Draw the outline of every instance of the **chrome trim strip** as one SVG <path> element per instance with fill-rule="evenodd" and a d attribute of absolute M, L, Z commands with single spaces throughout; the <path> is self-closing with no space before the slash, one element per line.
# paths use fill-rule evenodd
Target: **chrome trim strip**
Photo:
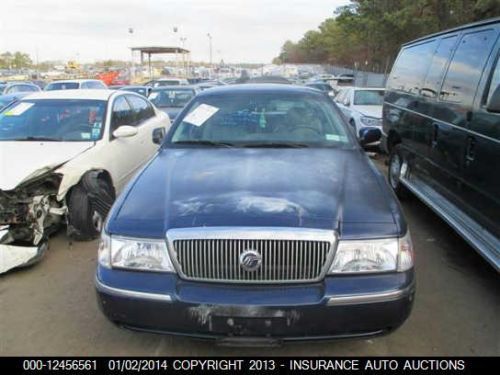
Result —
<path fill-rule="evenodd" d="M 142 292 L 124 289 L 112 287 L 102 283 L 96 275 L 95 280 L 95 284 L 97 291 L 105 293 L 111 295 L 120 297 L 133 298 L 144 299 L 154 301 L 168 302 L 172 302 L 172 298 L 171 295 L 154 293 Z"/>
<path fill-rule="evenodd" d="M 341 295 L 330 297 L 327 302 L 327 306 L 340 306 L 353 305 L 375 303 L 388 302 L 397 300 L 402 298 L 408 295 L 413 287 L 413 285 L 404 289 L 388 291 L 376 293 L 359 294 L 345 295 Z"/>
<path fill-rule="evenodd" d="M 331 242 L 336 239 L 335 231 L 331 230 L 306 228 L 284 227 L 191 227 L 187 228 L 176 228 L 168 230 L 166 234 L 167 238 L 172 241 L 177 240 L 194 240 L 221 239 L 230 240 L 234 239 L 243 240 L 298 240 L 321 241 Z"/>
<path fill-rule="evenodd" d="M 500 249 L 499 245 L 495 245 L 500 242 L 494 236 L 484 229 L 483 233 L 479 233 L 469 226 L 468 226 L 459 218 L 448 213 L 445 208 L 441 205 L 436 204 L 428 195 L 420 191 L 412 182 L 405 178 L 401 178 L 400 181 L 425 204 L 449 225 L 468 243 L 481 254 L 480 255 L 494 267 L 497 272 L 500 272 L 500 259 L 498 256 L 499 251 L 495 250 L 498 248 Z M 489 237 L 493 238 L 495 242 L 490 249 L 490 242 L 486 239 Z M 453 203 L 449 202 L 458 212 L 459 210 Z M 473 218 L 465 217 L 474 222 Z"/>
<path fill-rule="evenodd" d="M 326 275 L 332 263 L 338 242 L 338 235 L 334 230 L 288 227 L 190 227 L 188 228 L 179 228 L 169 229 L 166 234 L 167 241 L 167 245 L 171 260 L 177 273 L 182 279 L 203 282 L 242 284 L 275 284 L 304 283 L 317 282 L 323 279 Z M 322 269 L 318 277 L 305 280 L 300 279 L 294 280 L 258 280 L 250 278 L 246 279 L 211 278 L 207 277 L 203 278 L 198 277 L 194 278 L 187 276 L 183 271 L 175 250 L 174 243 L 177 240 L 286 240 L 296 240 L 326 242 L 330 243 Z M 273 256 L 279 257 L 286 254 L 279 252 L 278 254 L 274 253 Z M 224 259 L 216 259 L 220 262 Z"/>
<path fill-rule="evenodd" d="M 394 104 L 386 101 L 384 101 L 384 104 L 386 104 L 395 108 L 415 114 L 444 124 L 475 135 L 489 140 L 500 144 L 500 140 L 498 140 L 466 128 L 462 127 L 456 125 L 425 114 L 397 105 Z"/>

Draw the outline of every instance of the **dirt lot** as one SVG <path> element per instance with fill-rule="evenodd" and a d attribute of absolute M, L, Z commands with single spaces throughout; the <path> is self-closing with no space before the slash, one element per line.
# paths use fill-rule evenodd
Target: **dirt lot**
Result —
<path fill-rule="evenodd" d="M 118 328 L 106 320 L 97 307 L 93 284 L 96 261 L 96 242 L 70 244 L 63 231 L 51 240 L 50 249 L 42 262 L 31 268 L 9 273 L 0 277 L 0 355 L 263 355 L 486 355 L 500 355 L 500 277 L 486 262 L 427 207 L 414 198 L 402 203 L 412 232 L 416 253 L 417 293 L 414 309 L 408 321 L 397 331 L 391 335 L 369 340 L 347 340 L 324 343 L 290 344 L 273 349 L 215 347 L 213 343 L 130 331 Z M 383 167 L 380 160 L 376 163 Z"/>

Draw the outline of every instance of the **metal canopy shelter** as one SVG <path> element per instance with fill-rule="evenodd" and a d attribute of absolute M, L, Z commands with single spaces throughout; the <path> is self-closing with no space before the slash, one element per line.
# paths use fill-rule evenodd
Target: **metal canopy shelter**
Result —
<path fill-rule="evenodd" d="M 136 51 L 140 51 L 141 60 L 141 66 L 144 62 L 144 55 L 147 55 L 148 59 L 148 63 L 150 79 L 152 79 L 151 55 L 156 54 L 182 54 L 184 62 L 184 56 L 190 53 L 190 51 L 186 49 L 179 47 L 172 47 L 150 46 L 144 47 L 131 47 L 132 53 Z"/>

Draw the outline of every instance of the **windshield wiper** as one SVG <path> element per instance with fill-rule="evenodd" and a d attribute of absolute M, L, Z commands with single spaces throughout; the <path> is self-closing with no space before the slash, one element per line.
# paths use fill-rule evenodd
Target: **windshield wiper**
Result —
<path fill-rule="evenodd" d="M 58 138 L 41 136 L 27 136 L 27 137 L 19 139 L 16 139 L 16 141 L 62 141 L 62 138 Z"/>
<path fill-rule="evenodd" d="M 291 142 L 257 142 L 253 143 L 247 143 L 241 144 L 241 147 L 256 148 L 306 148 L 310 146 L 308 145 L 303 143 Z"/>
<path fill-rule="evenodd" d="M 233 147 L 235 146 L 231 143 L 225 142 L 221 142 L 205 140 L 183 140 L 185 141 L 180 141 L 172 142 L 172 144 L 193 145 L 203 145 L 214 146 Z"/>

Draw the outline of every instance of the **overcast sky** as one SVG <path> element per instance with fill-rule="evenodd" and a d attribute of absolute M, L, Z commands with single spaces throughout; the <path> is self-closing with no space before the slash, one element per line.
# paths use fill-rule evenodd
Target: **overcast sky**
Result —
<path fill-rule="evenodd" d="M 270 62 L 279 52 L 281 46 L 288 39 L 296 41 L 308 30 L 316 28 L 326 17 L 331 17 L 336 7 L 347 4 L 348 0 L 2 0 L 2 15 L 0 19 L 0 52 L 20 50 L 29 53 L 35 61 L 37 52 L 39 61 L 59 59 L 64 60 L 75 59 L 84 62 L 107 59 L 131 59 L 128 47 L 142 45 L 181 45 L 180 37 L 187 37 L 185 48 L 192 50 L 192 59 L 209 61 L 208 32 L 213 36 L 213 61 L 223 59 L 227 62 Z M 174 34 L 173 27 L 178 27 L 178 32 Z M 134 31 L 132 35 L 128 31 L 130 26 Z"/>

